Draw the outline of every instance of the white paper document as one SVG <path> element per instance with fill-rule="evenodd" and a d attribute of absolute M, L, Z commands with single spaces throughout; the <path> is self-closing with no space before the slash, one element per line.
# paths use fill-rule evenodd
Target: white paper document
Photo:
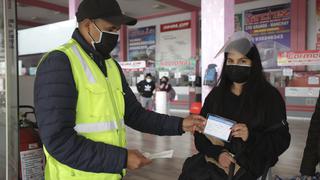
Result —
<path fill-rule="evenodd" d="M 152 160 L 153 159 L 157 159 L 172 158 L 173 156 L 174 150 L 167 150 L 169 151 L 165 151 L 157 153 L 152 154 L 147 152 L 144 152 L 143 155 L 147 158 Z"/>
<path fill-rule="evenodd" d="M 208 135 L 213 136 L 221 140 L 226 141 L 227 141 L 228 143 L 231 132 L 231 127 L 237 122 L 218 116 L 209 114 L 206 126 L 204 130 L 204 133 Z"/>

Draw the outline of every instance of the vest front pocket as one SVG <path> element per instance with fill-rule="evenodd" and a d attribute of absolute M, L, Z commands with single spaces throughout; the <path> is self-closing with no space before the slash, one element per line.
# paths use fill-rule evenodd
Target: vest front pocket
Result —
<path fill-rule="evenodd" d="M 96 84 L 89 84 L 91 85 L 87 85 L 86 88 L 88 92 L 85 98 L 87 102 L 86 105 L 86 112 L 87 112 L 93 117 L 100 117 L 109 116 L 110 114 L 111 108 L 107 106 L 111 101 L 108 94 L 108 90 L 104 87 L 100 85 Z"/>

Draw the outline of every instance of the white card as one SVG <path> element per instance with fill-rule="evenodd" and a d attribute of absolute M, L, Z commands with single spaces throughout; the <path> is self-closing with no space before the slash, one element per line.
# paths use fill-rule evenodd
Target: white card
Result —
<path fill-rule="evenodd" d="M 143 153 L 143 155 L 147 158 L 152 160 L 153 159 L 159 159 L 168 158 L 172 158 L 173 156 L 174 150 L 167 150 L 169 151 L 165 151 L 157 153 L 152 154 L 147 152 Z"/>
<path fill-rule="evenodd" d="M 229 142 L 229 138 L 231 133 L 231 127 L 237 122 L 218 116 L 209 114 L 207 120 L 208 118 L 206 126 L 204 130 L 204 133 L 208 135 L 213 136 L 221 140 Z"/>

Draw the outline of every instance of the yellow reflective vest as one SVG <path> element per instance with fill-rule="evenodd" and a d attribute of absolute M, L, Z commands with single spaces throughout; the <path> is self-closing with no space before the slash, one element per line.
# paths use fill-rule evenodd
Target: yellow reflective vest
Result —
<path fill-rule="evenodd" d="M 75 40 L 71 39 L 68 43 L 58 48 L 57 50 L 61 51 L 67 55 L 70 61 L 72 71 L 78 94 L 75 125 L 74 129 L 78 134 L 96 142 L 100 142 L 121 147 L 126 147 L 126 133 L 123 119 L 125 110 L 124 95 L 122 88 L 121 74 L 115 61 L 111 58 L 105 61 L 107 69 L 107 79 L 105 76 L 91 58 L 81 47 Z M 47 180 L 117 180 L 121 179 L 121 174 L 97 173 L 87 172 L 75 169 L 61 163 L 49 154 L 44 147 L 45 157 L 46 155 L 45 178 Z"/>

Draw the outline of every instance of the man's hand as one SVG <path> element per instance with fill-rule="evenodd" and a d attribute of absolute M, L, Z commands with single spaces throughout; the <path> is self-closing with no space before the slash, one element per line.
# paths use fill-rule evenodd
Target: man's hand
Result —
<path fill-rule="evenodd" d="M 183 131 L 188 132 L 195 133 L 193 132 L 197 131 L 201 133 L 202 133 L 206 124 L 206 119 L 201 116 L 197 115 L 191 115 L 187 117 L 183 120 L 183 126 L 182 124 Z"/>
<path fill-rule="evenodd" d="M 224 152 L 220 154 L 218 160 L 219 164 L 225 169 L 228 169 L 231 163 L 236 163 L 236 162 L 232 156 L 227 152 Z"/>
<path fill-rule="evenodd" d="M 127 168 L 131 170 L 138 169 L 151 163 L 152 161 L 149 159 L 148 159 L 144 156 L 137 150 L 128 150 L 128 151 Z"/>
<path fill-rule="evenodd" d="M 239 123 L 235 125 L 234 125 L 231 130 L 232 130 L 232 136 L 235 137 L 240 138 L 245 142 L 247 141 L 249 136 L 249 132 L 248 128 L 246 124 Z"/>

